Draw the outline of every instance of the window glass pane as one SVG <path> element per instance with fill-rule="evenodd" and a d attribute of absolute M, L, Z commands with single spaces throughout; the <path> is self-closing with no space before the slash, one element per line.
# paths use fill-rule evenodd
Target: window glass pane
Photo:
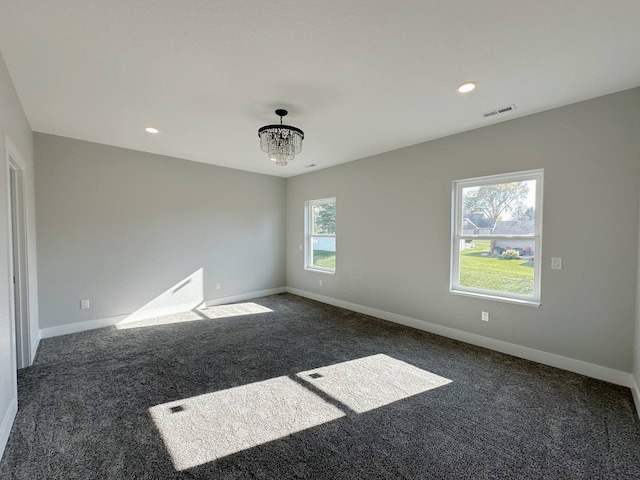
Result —
<path fill-rule="evenodd" d="M 336 259 L 336 237 L 314 237 L 312 240 L 312 266 L 335 269 Z"/>
<path fill-rule="evenodd" d="M 462 188 L 462 216 L 461 235 L 492 235 L 507 236 L 512 235 L 523 236 L 535 234 L 535 218 L 536 180 L 529 180 L 468 187 Z"/>
<path fill-rule="evenodd" d="M 534 269 L 535 241 L 521 241 L 515 242 L 504 239 L 487 239 L 461 240 L 459 258 L 459 285 L 476 289 L 497 292 L 528 296 L 534 296 Z"/>
<path fill-rule="evenodd" d="M 335 217 L 336 207 L 335 203 L 328 203 L 324 204 L 320 204 L 312 205 L 311 209 L 312 221 L 312 228 L 311 235 L 323 235 L 330 234 L 335 235 Z"/>

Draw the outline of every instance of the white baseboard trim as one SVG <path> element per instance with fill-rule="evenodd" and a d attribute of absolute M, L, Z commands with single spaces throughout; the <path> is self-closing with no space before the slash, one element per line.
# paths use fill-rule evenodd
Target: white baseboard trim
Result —
<path fill-rule="evenodd" d="M 285 286 L 276 288 L 252 292 L 245 294 L 238 295 L 226 297 L 210 300 L 205 301 L 205 305 L 208 307 L 238 302 L 276 294 L 285 293 L 287 290 Z"/>
<path fill-rule="evenodd" d="M 17 413 L 18 408 L 16 399 L 12 398 L 4 415 L 2 423 L 0 427 L 0 460 L 1 460 L 10 435 L 11 429 Z"/>
<path fill-rule="evenodd" d="M 35 359 L 39 345 L 41 338 L 41 332 L 39 329 L 37 335 L 32 341 L 30 353 L 31 358 L 29 360 L 29 365 L 32 365 Z"/>
<path fill-rule="evenodd" d="M 546 365 L 551 366 L 630 388 L 632 387 L 633 376 L 629 373 L 550 353 L 498 340 L 413 318 L 313 293 L 287 286 L 287 292 L 335 306 L 432 333 L 532 361 Z M 638 399 L 635 406 L 639 405 Z"/>
<path fill-rule="evenodd" d="M 97 319 L 80 322 L 66 324 L 57 326 L 42 328 L 40 331 L 40 335 L 42 339 L 86 331 L 115 325 L 129 316 L 127 315 L 119 315 L 119 316 Z"/>
<path fill-rule="evenodd" d="M 51 327 L 44 328 L 40 330 L 40 336 L 42 339 L 116 325 L 120 323 L 124 323 L 135 320 L 135 321 L 190 311 L 194 308 L 193 304 L 180 305 L 156 309 L 142 313 L 136 313 L 120 315 L 112 317 L 103 318 Z M 286 292 L 285 286 L 271 289 L 251 292 L 243 294 L 204 301 L 203 304 L 208 307 L 211 306 L 233 303 Z"/>
<path fill-rule="evenodd" d="M 631 381 L 632 385 L 630 387 L 632 393 L 635 406 L 637 415 L 640 419 L 640 390 L 638 386 L 638 383 L 634 375 L 631 375 Z"/>

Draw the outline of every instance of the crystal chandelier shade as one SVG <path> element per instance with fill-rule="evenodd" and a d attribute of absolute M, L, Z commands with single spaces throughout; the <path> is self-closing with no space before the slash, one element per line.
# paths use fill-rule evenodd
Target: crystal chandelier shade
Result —
<path fill-rule="evenodd" d="M 304 136 L 304 132 L 296 127 L 282 124 L 282 117 L 287 115 L 288 111 L 279 109 L 275 113 L 280 116 L 281 124 L 262 126 L 258 131 L 261 150 L 268 154 L 270 159 L 280 166 L 286 166 L 288 162 L 294 159 L 296 154 L 301 153 L 302 143 Z"/>

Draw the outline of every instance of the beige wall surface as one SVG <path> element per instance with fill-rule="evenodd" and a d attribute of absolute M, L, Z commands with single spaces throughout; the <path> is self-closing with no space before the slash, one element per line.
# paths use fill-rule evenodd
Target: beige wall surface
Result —
<path fill-rule="evenodd" d="M 125 318 L 144 309 L 185 305 L 284 286 L 285 186 L 284 179 L 44 134 L 35 134 L 38 237 L 41 324 L 43 328 L 114 317 Z M 90 308 L 81 310 L 79 302 L 84 299 L 90 300 Z"/>
<path fill-rule="evenodd" d="M 287 184 L 287 283 L 290 287 L 563 356 L 627 372 L 632 370 L 638 243 L 638 194 L 640 182 L 640 89 L 633 89 L 394 151 L 288 179 Z M 544 168 L 544 193 L 541 306 L 537 308 L 449 294 L 451 235 L 451 194 L 452 180 Z M 303 270 L 303 201 L 336 196 L 337 201 L 337 270 L 334 276 Z M 550 270 L 551 257 L 563 257 L 563 270 Z M 479 321 L 483 309 L 491 314 L 489 323 Z"/>
<path fill-rule="evenodd" d="M 24 162 L 25 171 L 27 236 L 28 247 L 29 312 L 31 323 L 31 336 L 37 346 L 37 336 L 39 331 L 38 316 L 36 242 L 35 229 L 35 202 L 34 197 L 33 138 L 31 130 L 8 72 L 3 58 L 0 55 L 0 214 L 0 427 L 11 428 L 7 417 L 15 389 L 15 375 L 12 345 L 15 341 L 12 325 L 14 321 L 10 314 L 9 303 L 10 294 L 9 273 L 9 236 L 8 169 L 5 147 L 5 137 L 9 139 Z M 4 446 L 0 444 L 0 452 Z"/>

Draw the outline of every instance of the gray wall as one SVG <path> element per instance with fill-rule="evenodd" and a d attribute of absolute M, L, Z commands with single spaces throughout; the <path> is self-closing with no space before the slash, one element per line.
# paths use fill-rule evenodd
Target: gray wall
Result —
<path fill-rule="evenodd" d="M 33 142 L 32 133 L 8 72 L 4 60 L 0 54 L 0 205 L 0 353 L 0 427 L 5 419 L 13 396 L 15 381 L 15 375 L 12 350 L 14 339 L 11 326 L 14 320 L 10 316 L 8 300 L 10 295 L 9 284 L 9 254 L 8 231 L 9 227 L 7 190 L 8 186 L 6 157 L 5 152 L 5 135 L 7 135 L 25 162 L 26 176 L 27 239 L 28 243 L 29 311 L 31 322 L 31 336 L 36 342 L 39 330 L 38 319 L 36 239 L 35 224 L 35 211 L 33 167 Z M 4 446 L 0 444 L 0 453 Z"/>
<path fill-rule="evenodd" d="M 185 303 L 184 293 L 199 289 L 203 301 L 284 286 L 285 183 L 283 179 L 60 137 L 35 133 L 39 268 L 41 324 L 43 328 L 85 321 L 127 316 L 151 303 L 158 306 L 158 296 L 176 294 L 176 302 Z M 181 286 L 186 279 L 199 280 L 191 274 L 203 272 L 204 285 Z M 79 308 L 80 299 L 89 299 L 91 308 L 85 311 Z M 159 306 L 171 306 L 173 299 L 165 298 Z M 223 284 L 220 290 L 214 289 L 217 282 Z"/>
<path fill-rule="evenodd" d="M 640 180 L 640 89 L 634 89 L 398 150 L 287 180 L 287 284 L 291 287 L 607 367 L 628 372 L 632 370 L 638 243 L 638 195 Z M 542 256 L 542 306 L 535 308 L 449 294 L 451 215 L 451 184 L 452 180 L 538 168 L 545 168 Z M 335 276 L 305 271 L 300 246 L 303 242 L 303 201 L 336 196 L 337 202 L 337 271 Z M 563 257 L 563 271 L 550 270 L 550 257 Z M 480 322 L 480 310 L 490 311 L 491 322 Z"/>

